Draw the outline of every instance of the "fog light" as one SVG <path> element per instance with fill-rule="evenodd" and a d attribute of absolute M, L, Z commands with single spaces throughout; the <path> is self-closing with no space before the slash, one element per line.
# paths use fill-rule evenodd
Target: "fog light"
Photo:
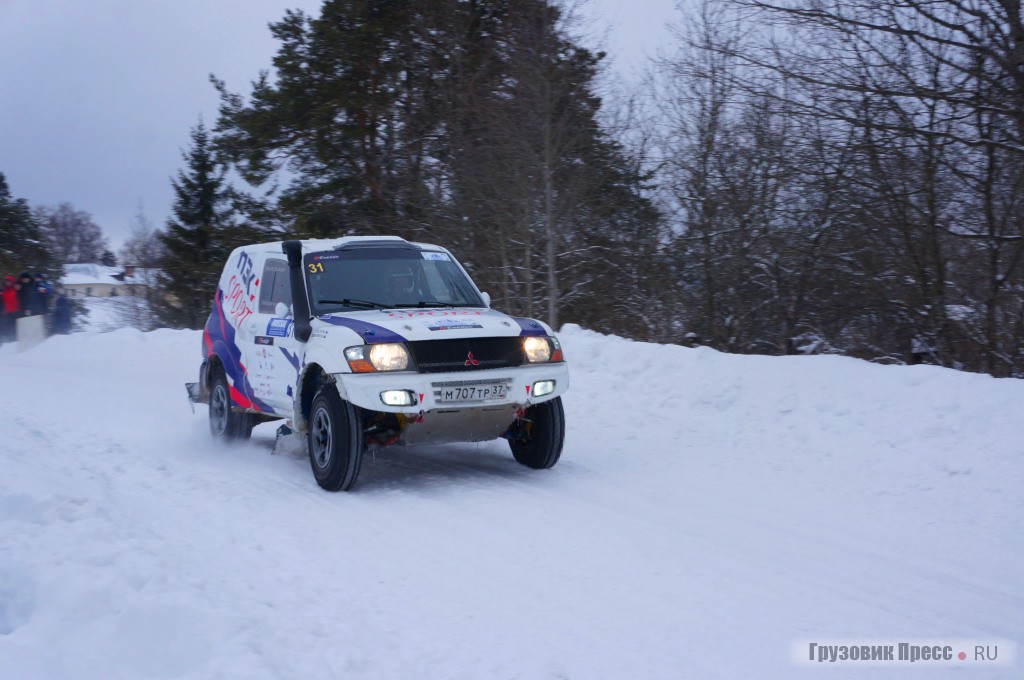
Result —
<path fill-rule="evenodd" d="M 380 393 L 380 398 L 385 405 L 392 406 L 410 406 L 416 404 L 416 397 L 413 392 L 406 390 L 388 390 Z"/>
<path fill-rule="evenodd" d="M 535 397 L 539 397 L 547 395 L 553 392 L 555 387 L 555 380 L 544 380 L 534 383 L 532 390 Z"/>

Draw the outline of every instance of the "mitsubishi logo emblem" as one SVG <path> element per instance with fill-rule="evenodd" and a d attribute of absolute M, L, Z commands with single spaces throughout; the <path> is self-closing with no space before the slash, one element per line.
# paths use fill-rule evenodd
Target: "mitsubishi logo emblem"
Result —
<path fill-rule="evenodd" d="M 469 352 L 467 360 L 465 362 L 465 366 L 479 366 L 479 361 L 475 359 L 472 352 Z"/>

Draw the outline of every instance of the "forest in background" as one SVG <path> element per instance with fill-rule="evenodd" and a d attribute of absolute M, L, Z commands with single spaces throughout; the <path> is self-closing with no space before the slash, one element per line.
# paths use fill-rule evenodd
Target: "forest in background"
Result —
<path fill-rule="evenodd" d="M 579 39 L 569 6 L 542 0 L 328 0 L 316 17 L 290 11 L 271 27 L 279 50 L 246 91 L 212 77 L 222 102 L 216 122 L 196 125 L 174 184 L 173 215 L 159 231 L 141 222 L 120 256 L 124 262 L 162 269 L 169 298 L 155 301 L 162 324 L 195 328 L 205 320 L 217 274 L 230 247 L 253 240 L 385 233 L 450 247 L 502 311 L 657 342 L 695 342 L 733 353 L 838 353 L 881 362 L 925 362 L 1000 376 L 1024 377 L 1024 28 L 1019 0 L 788 1 L 714 0 L 686 5 L 676 29 L 676 50 L 656 59 L 643 86 L 630 95 L 610 91 L 602 75 L 606 58 Z M 68 259 L 56 228 L 72 207 L 30 209 L 0 181 L 0 268 L 30 257 L 41 266 Z"/>

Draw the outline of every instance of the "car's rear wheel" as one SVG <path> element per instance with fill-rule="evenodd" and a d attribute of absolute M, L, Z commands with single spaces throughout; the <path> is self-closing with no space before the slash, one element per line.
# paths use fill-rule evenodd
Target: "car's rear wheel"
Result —
<path fill-rule="evenodd" d="M 341 399 L 335 387 L 329 384 L 320 388 L 313 400 L 309 416 L 308 447 L 312 470 L 318 484 L 327 491 L 342 491 L 350 489 L 359 475 L 364 447 L 364 439 L 357 409 L 351 404 Z"/>
<path fill-rule="evenodd" d="M 222 371 L 218 371 L 214 376 L 211 383 L 209 402 L 209 423 L 211 434 L 216 438 L 226 441 L 249 440 L 254 423 L 252 414 L 232 410 L 230 392 L 226 377 Z"/>
<path fill-rule="evenodd" d="M 525 411 L 524 416 L 513 425 L 509 432 L 508 441 L 514 457 L 517 462 L 534 469 L 547 469 L 553 467 L 559 460 L 564 441 L 564 413 L 560 396 L 554 399 L 532 406 Z"/>

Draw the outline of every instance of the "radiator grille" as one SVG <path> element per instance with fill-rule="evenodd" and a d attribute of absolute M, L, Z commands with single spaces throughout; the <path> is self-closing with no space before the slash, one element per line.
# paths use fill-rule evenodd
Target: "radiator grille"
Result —
<path fill-rule="evenodd" d="M 524 362 L 524 358 L 521 337 L 469 338 L 415 341 L 407 343 L 420 373 L 428 373 L 481 370 L 521 366 Z"/>

